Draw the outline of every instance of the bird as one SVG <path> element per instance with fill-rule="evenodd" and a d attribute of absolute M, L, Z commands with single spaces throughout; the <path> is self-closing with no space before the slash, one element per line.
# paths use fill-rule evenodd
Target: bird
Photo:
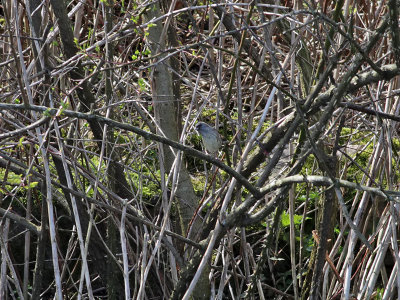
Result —
<path fill-rule="evenodd" d="M 222 145 L 222 141 L 220 136 L 217 130 L 209 125 L 203 122 L 198 122 L 195 127 L 196 131 L 202 136 L 203 144 L 208 153 L 215 154 L 217 154 L 219 149 Z"/>

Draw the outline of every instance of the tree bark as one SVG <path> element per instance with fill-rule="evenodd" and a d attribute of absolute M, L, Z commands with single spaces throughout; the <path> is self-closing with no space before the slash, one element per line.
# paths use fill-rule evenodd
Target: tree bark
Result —
<path fill-rule="evenodd" d="M 181 120 L 179 112 L 180 99 L 175 98 L 177 89 L 179 90 L 174 82 L 171 70 L 171 63 L 168 59 L 160 63 L 156 63 L 150 79 L 156 120 L 157 124 L 157 133 L 175 141 L 179 140 L 181 124 Z M 178 172 L 179 177 L 175 192 L 180 222 L 180 230 L 182 235 L 186 235 L 188 229 L 188 225 L 191 221 L 196 211 L 198 204 L 198 198 L 196 197 L 190 177 L 184 163 L 181 161 Z M 164 49 L 167 42 L 167 32 L 163 33 L 163 26 L 161 22 L 157 22 L 156 26 L 152 26 L 148 29 L 151 46 L 152 55 L 158 54 Z M 160 160 L 164 165 L 167 174 L 172 170 L 176 155 L 182 155 L 175 151 L 173 152 L 170 147 L 164 145 L 160 145 Z M 193 295 L 194 299 L 209 299 L 210 295 L 210 287 L 208 279 L 209 268 L 203 274 L 202 278 L 199 282 Z M 161 15 L 161 9 L 158 3 L 152 5 L 147 9 L 146 16 L 147 20 L 150 20 Z M 196 238 L 201 229 L 201 222 L 199 218 L 196 218 L 192 226 L 192 232 L 191 237 Z M 163 55 L 159 57 L 162 59 Z"/>

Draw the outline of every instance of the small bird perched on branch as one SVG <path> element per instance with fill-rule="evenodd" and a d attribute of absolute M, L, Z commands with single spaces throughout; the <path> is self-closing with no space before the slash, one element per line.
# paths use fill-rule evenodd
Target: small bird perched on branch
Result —
<path fill-rule="evenodd" d="M 202 136 L 203 144 L 206 150 L 211 154 L 217 154 L 220 147 L 221 147 L 222 143 L 221 137 L 216 129 L 203 122 L 198 122 L 195 127 L 196 131 Z"/>

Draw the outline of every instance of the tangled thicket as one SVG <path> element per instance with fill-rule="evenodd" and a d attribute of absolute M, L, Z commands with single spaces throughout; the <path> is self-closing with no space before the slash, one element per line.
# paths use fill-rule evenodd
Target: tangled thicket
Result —
<path fill-rule="evenodd" d="M 399 1 L 287 1 L 278 5 L 256 1 L 231 3 L 168 1 L 159 2 L 27 0 L 23 1 L 3 1 L 0 7 L 0 105 L 1 251 L 0 298 L 12 295 L 21 299 L 95 297 L 145 299 L 211 299 L 309 299 L 392 299 L 400 295 L 398 234 L 399 224 L 399 88 L 400 56 Z M 216 126 L 225 142 L 217 158 L 201 152 L 201 141 L 192 128 L 200 120 Z"/>

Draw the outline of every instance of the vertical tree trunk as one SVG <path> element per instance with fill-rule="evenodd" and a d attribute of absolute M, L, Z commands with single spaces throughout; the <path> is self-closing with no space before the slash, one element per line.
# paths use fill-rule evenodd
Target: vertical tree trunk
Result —
<path fill-rule="evenodd" d="M 122 281 L 118 279 L 118 274 L 116 270 L 115 262 L 109 263 L 107 268 L 105 265 L 104 258 L 106 251 L 94 229 L 90 237 L 89 248 L 89 254 L 95 262 L 93 265 L 102 280 L 112 292 L 109 299 L 116 299 L 123 290 L 122 285 Z M 68 17 L 64 1 L 51 0 L 51 4 L 55 13 L 60 30 L 60 34 L 63 46 L 63 50 L 67 59 L 76 54 L 78 50 L 74 42 L 71 22 Z M 116 158 L 114 157 L 110 160 L 108 174 L 112 190 L 118 194 L 122 198 L 131 198 L 131 194 L 123 170 L 117 162 Z M 84 79 L 84 71 L 81 64 L 77 63 L 75 67 L 69 74 L 72 79 L 80 82 L 80 88 L 76 90 L 77 94 L 82 106 L 82 111 L 88 111 L 95 102 L 95 98 L 91 92 L 87 83 Z M 103 130 L 97 121 L 88 121 L 90 127 L 96 140 L 103 141 Z M 90 217 L 83 207 L 80 211 L 80 219 L 84 230 L 83 234 L 86 235 Z M 115 228 L 109 228 L 114 225 L 109 224 L 107 234 L 109 238 L 109 246 L 113 249 L 116 244 L 116 237 Z M 57 171 L 61 182 L 63 182 L 63 169 L 59 168 Z M 112 133 L 108 131 L 107 136 L 112 138 Z M 66 199 L 69 199 L 68 192 L 65 191 Z M 57 167 L 57 159 L 53 159 Z M 107 155 L 111 152 L 107 150 Z"/>
<path fill-rule="evenodd" d="M 157 126 L 157 133 L 175 141 L 179 140 L 180 133 L 179 129 L 182 121 L 180 117 L 179 110 L 180 101 L 175 97 L 177 88 L 174 84 L 171 69 L 171 63 L 168 59 L 158 63 L 157 62 L 151 72 L 151 84 L 155 115 Z M 175 192 L 181 227 L 181 234 L 186 235 L 188 225 L 192 219 L 196 211 L 198 204 L 198 200 L 196 196 L 187 170 L 181 161 L 178 172 L 179 176 L 176 192 Z M 148 29 L 152 55 L 160 54 L 167 44 L 167 30 L 163 30 L 164 25 L 160 22 L 156 22 L 155 26 L 151 26 Z M 196 291 L 193 295 L 195 299 L 209 299 L 210 295 L 210 288 L 208 278 L 209 269 L 203 272 L 202 280 L 199 281 Z M 160 145 L 160 160 L 164 165 L 165 169 L 169 173 L 173 166 L 177 151 L 172 152 L 168 146 Z M 147 21 L 161 15 L 161 9 L 158 2 L 148 8 L 146 14 Z M 196 237 L 201 229 L 201 222 L 197 217 L 194 223 L 191 237 Z M 163 59 L 164 55 L 160 55 L 157 59 Z"/>
<path fill-rule="evenodd" d="M 113 257 L 116 253 L 120 253 L 119 232 L 114 222 L 113 218 L 108 218 L 107 225 L 107 245 L 112 254 L 107 254 L 107 291 L 108 299 L 113 300 L 121 299 L 123 294 L 123 279 L 119 268 Z M 105 133 L 103 141 L 106 143 L 105 148 L 105 157 L 111 158 L 110 162 L 107 169 L 107 179 L 110 190 L 118 194 L 118 185 L 117 176 L 118 172 L 115 161 L 117 158 L 113 147 L 115 144 L 115 140 L 112 127 L 104 126 Z M 107 107 L 108 107 L 107 113 L 112 120 L 114 113 L 113 110 L 112 65 L 109 63 L 113 61 L 113 49 L 114 45 L 111 43 L 107 43 L 105 49 L 106 49 L 104 59 L 106 63 L 105 68 L 105 90 Z M 105 34 L 107 35 L 111 31 L 113 23 L 112 16 L 113 9 L 110 3 L 106 1 L 102 2 L 101 6 L 105 13 Z M 114 203 L 115 207 L 119 207 L 120 203 Z"/>

